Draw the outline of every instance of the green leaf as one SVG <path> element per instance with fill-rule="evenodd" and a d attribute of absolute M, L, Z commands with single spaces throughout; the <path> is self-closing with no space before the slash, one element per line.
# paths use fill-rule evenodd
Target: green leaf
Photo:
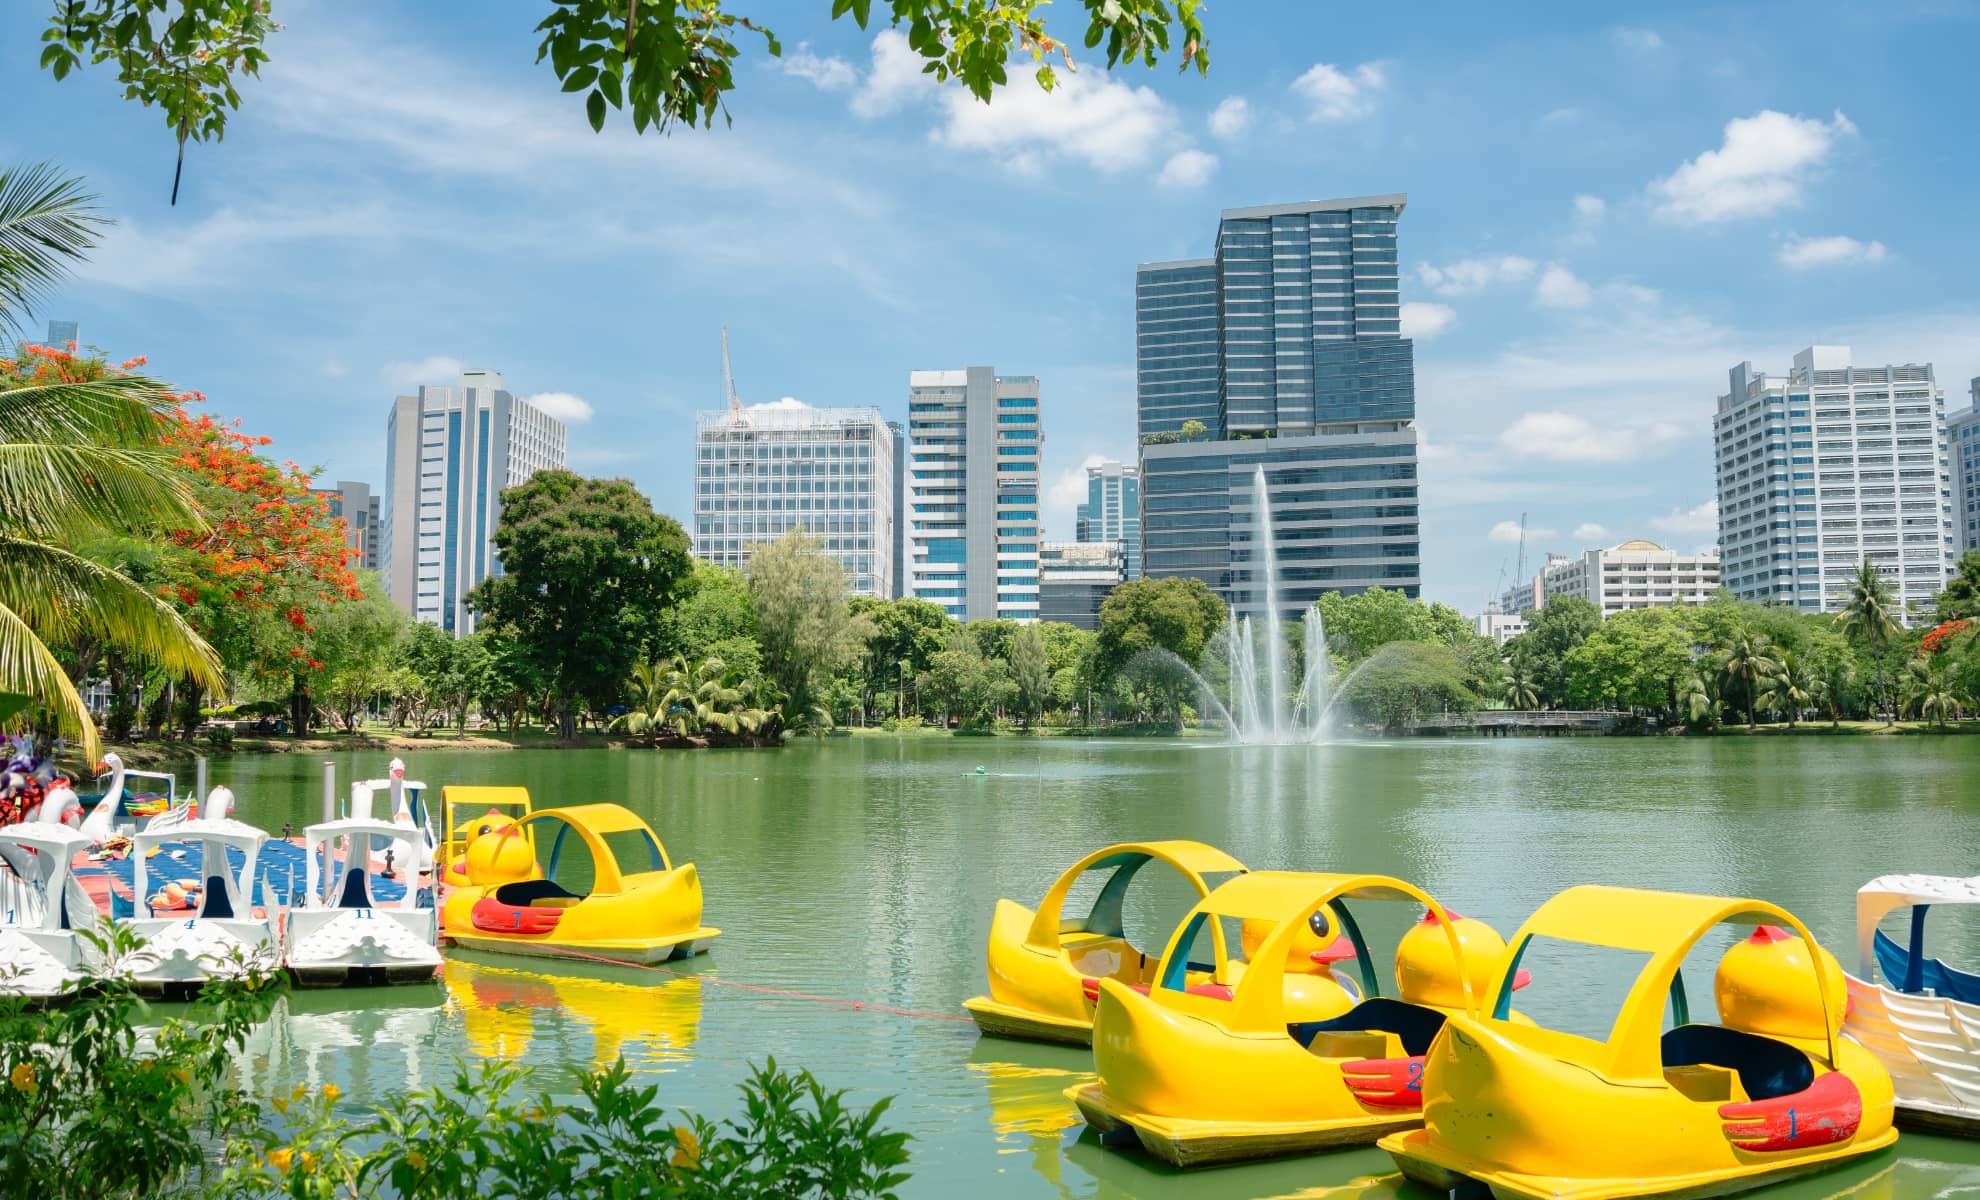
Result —
<path fill-rule="evenodd" d="M 595 133 L 601 131 L 606 115 L 606 104 L 605 99 L 601 92 L 594 89 L 587 98 L 586 105 L 588 119 Z"/>
<path fill-rule="evenodd" d="M 596 67 L 584 66 L 578 68 L 565 77 L 562 90 L 567 93 L 573 93 L 585 90 L 596 82 L 599 73 Z"/>
<path fill-rule="evenodd" d="M 25 710 L 30 702 L 30 697 L 19 693 L 0 692 L 0 721 L 7 721 Z"/>

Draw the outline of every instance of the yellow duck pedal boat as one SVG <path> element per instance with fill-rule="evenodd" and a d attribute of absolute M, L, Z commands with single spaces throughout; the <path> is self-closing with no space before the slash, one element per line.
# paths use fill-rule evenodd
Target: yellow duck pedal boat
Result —
<path fill-rule="evenodd" d="M 656 834 L 636 814 L 617 804 L 603 803 L 533 811 L 515 823 L 495 825 L 467 844 L 463 866 L 469 883 L 450 890 L 442 910 L 445 935 L 456 945 L 487 952 L 555 957 L 575 954 L 641 964 L 686 957 L 703 949 L 720 931 L 702 926 L 702 891 L 694 864 L 673 865 Z M 548 842 L 548 861 L 539 868 L 535 849 Z M 634 857 L 630 864 L 620 862 L 620 851 Z"/>
<path fill-rule="evenodd" d="M 1254 872 L 1227 881 L 1204 898 L 1176 931 L 1147 993 L 1104 979 L 1093 1034 L 1098 1081 L 1066 1092 L 1103 1141 L 1137 1141 L 1146 1152 L 1179 1167 L 1360 1145 L 1419 1122 L 1421 1058 L 1449 1014 L 1467 1011 L 1505 947 L 1488 925 L 1457 917 L 1412 884 L 1382 875 Z M 1348 902 L 1397 901 L 1423 905 L 1428 918 L 1404 934 L 1397 945 L 1398 998 L 1381 997 L 1372 955 Z M 1357 979 L 1335 971 L 1352 961 Z"/>
<path fill-rule="evenodd" d="M 1479 1017 L 1453 1016 L 1425 1059 L 1423 1127 L 1381 1140 L 1407 1177 L 1449 1194 L 1597 1200 L 1642 1196 L 1697 1198 L 1732 1194 L 1823 1169 L 1884 1148 L 1894 1142 L 1892 1081 L 1868 1050 L 1839 1034 L 1847 994 L 1840 966 L 1789 912 L 1759 901 L 1584 885 L 1550 899 L 1520 928 Z M 1639 970 L 1604 1040 L 1510 1019 L 1511 972 L 1538 945 L 1551 975 L 1565 957 L 1627 959 Z M 1714 978 L 1719 1024 L 1691 1023 L 1681 966 L 1699 940 L 1720 924 L 1760 926 L 1724 952 Z"/>
<path fill-rule="evenodd" d="M 1200 898 L 1208 894 L 1217 879 L 1246 870 L 1242 863 L 1214 847 L 1193 841 L 1173 840 L 1111 845 L 1078 861 L 1057 879 L 1034 911 L 1005 898 L 997 902 L 987 948 L 989 994 L 969 999 L 963 1005 L 986 1035 L 1085 1046 L 1090 1044 L 1099 978 L 1110 978 L 1144 987 L 1154 979 L 1154 959 L 1128 941 L 1123 928 L 1123 902 L 1129 885 L 1150 862 L 1159 862 L 1181 875 Z M 1076 883 L 1089 872 L 1107 872 L 1090 911 L 1082 917 L 1068 917 L 1063 910 Z"/>

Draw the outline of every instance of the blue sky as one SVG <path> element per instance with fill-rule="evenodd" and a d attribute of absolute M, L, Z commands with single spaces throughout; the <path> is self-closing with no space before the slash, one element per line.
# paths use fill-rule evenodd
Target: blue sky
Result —
<path fill-rule="evenodd" d="M 1141 261 L 1208 254 L 1220 208 L 1402 190 L 1404 297 L 1417 340 L 1426 595 L 1476 612 L 1511 565 L 1515 523 L 1528 512 L 1530 558 L 1641 535 L 1690 549 L 1713 542 L 1710 410 L 1738 359 L 1778 372 L 1801 345 L 1844 342 L 1864 361 L 1932 361 L 1954 409 L 1979 371 L 1980 160 L 1972 136 L 1980 4 L 1419 4 L 1403 9 L 1244 0 L 1209 8 L 1210 76 L 1084 67 L 1049 98 L 1024 78 L 989 107 L 914 76 L 895 37 L 825 20 L 826 3 L 743 3 L 771 18 L 786 46 L 781 64 L 747 45 L 728 126 L 636 139 L 627 127 L 596 136 L 535 54 L 536 4 L 284 3 L 263 79 L 249 83 L 225 143 L 189 148 L 179 206 L 167 207 L 174 146 L 158 114 L 125 103 L 100 69 L 57 84 L 33 70 L 42 5 L 8 6 L 0 34 L 0 161 L 53 159 L 87 177 L 119 224 L 85 274 L 42 315 L 80 319 L 86 342 L 133 355 L 327 475 L 382 483 L 384 419 L 393 394 L 477 365 L 571 417 L 573 468 L 631 478 L 676 518 L 688 518 L 692 413 L 722 402 L 718 328 L 727 323 L 744 401 L 875 405 L 904 416 L 908 370 L 981 364 L 1042 377 L 1048 536 L 1069 537 L 1079 465 L 1094 454 L 1133 460 L 1133 267 Z"/>

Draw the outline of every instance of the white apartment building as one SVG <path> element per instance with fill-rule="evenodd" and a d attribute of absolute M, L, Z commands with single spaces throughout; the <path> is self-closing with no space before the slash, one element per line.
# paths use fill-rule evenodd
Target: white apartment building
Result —
<path fill-rule="evenodd" d="M 846 567 L 850 587 L 857 594 L 886 599 L 895 596 L 897 466 L 894 433 L 877 407 L 819 408 L 797 405 L 767 405 L 696 415 L 696 476 L 693 530 L 695 554 L 717 565 L 743 567 L 755 549 L 800 526 Z"/>
<path fill-rule="evenodd" d="M 1804 611 L 1837 611 L 1850 580 L 1864 560 L 1878 567 L 1904 605 L 1927 609 L 1943 587 L 1956 544 L 1954 492 L 1943 398 L 1930 364 L 1853 367 L 1848 347 L 1814 346 L 1796 354 L 1787 379 L 1770 378 L 1747 362 L 1730 369 L 1730 392 L 1719 398 L 1713 426 L 1724 585 L 1744 600 L 1792 605 Z"/>
<path fill-rule="evenodd" d="M 1545 602 L 1564 596 L 1579 596 L 1598 606 L 1604 618 L 1629 609 L 1704 604 L 1718 590 L 1721 563 L 1716 552 L 1680 553 L 1646 540 L 1634 539 L 1603 549 L 1594 549 L 1548 564 L 1540 583 Z"/>
<path fill-rule="evenodd" d="M 904 593 L 934 602 L 962 620 L 1001 618 L 1027 622 L 1039 619 L 1039 472 L 1043 435 L 1039 417 L 1039 382 L 1034 376 L 998 376 L 990 366 L 964 369 L 910 372 L 909 429 L 910 460 L 903 472 L 908 494 Z"/>
<path fill-rule="evenodd" d="M 1954 547 L 1958 553 L 1980 549 L 1980 376 L 1971 382 L 1972 407 L 1947 419 L 1948 447 L 1955 524 Z"/>
<path fill-rule="evenodd" d="M 1498 645 L 1503 646 L 1528 629 L 1522 614 L 1508 613 L 1492 609 L 1474 618 L 1474 630 L 1479 636 L 1493 639 Z"/>
<path fill-rule="evenodd" d="M 388 595 L 415 619 L 435 624 L 458 637 L 474 630 L 474 617 L 463 598 L 483 578 L 502 571 L 491 539 L 500 515 L 500 491 L 526 482 L 536 471 L 564 468 L 568 454 L 565 425 L 508 391 L 499 373 L 475 370 L 463 372 L 458 387 L 420 387 L 417 396 L 397 396 L 389 416 L 381 549 Z"/>

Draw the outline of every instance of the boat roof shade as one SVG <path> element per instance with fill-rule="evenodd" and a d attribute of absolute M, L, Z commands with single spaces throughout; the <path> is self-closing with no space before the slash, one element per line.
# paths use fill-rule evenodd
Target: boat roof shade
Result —
<path fill-rule="evenodd" d="M 56 852 L 73 851 L 87 845 L 94 845 L 94 837 L 64 825 L 38 821 L 28 821 L 0 827 L 0 842 L 32 849 Z"/>
<path fill-rule="evenodd" d="M 1544 903 L 1527 921 L 1520 933 L 1652 954 L 1662 952 L 1715 925 L 1749 919 L 1756 923 L 1776 923 L 1787 914 L 1776 906 L 1763 901 L 1601 885 L 1582 885 L 1565 890 Z"/>
<path fill-rule="evenodd" d="M 448 805 L 459 806 L 486 805 L 495 807 L 528 808 L 531 804 L 527 787 L 479 785 L 447 785 L 442 788 L 443 799 Z"/>
<path fill-rule="evenodd" d="M 1959 877 L 1913 874 L 1893 874 L 1875 878 L 1858 890 L 1859 897 L 1880 896 L 1902 897 L 1904 904 L 1980 904 L 1980 877 Z"/>
<path fill-rule="evenodd" d="M 351 834 L 365 833 L 397 840 L 406 840 L 409 835 L 417 835 L 418 829 L 414 826 L 405 826 L 374 818 L 344 818 L 335 821 L 307 826 L 304 831 L 305 838 L 310 841 L 324 840 Z"/>
<path fill-rule="evenodd" d="M 629 831 L 653 832 L 648 824 L 629 809 L 614 803 L 596 803 L 590 804 L 544 809 L 531 814 L 531 819 L 556 818 L 581 826 L 601 835 Z"/>
<path fill-rule="evenodd" d="M 200 818 L 175 824 L 156 831 L 149 829 L 136 833 L 133 844 L 142 847 L 160 845 L 173 842 L 212 841 L 244 848 L 258 847 L 267 840 L 268 835 L 264 831 L 232 818 L 212 819 Z"/>
<path fill-rule="evenodd" d="M 1330 899 L 1345 898 L 1418 901 L 1400 880 L 1381 875 L 1272 871 L 1254 871 L 1226 880 L 1204 898 L 1199 908 L 1223 916 L 1281 919 L 1300 908 L 1312 908 Z"/>

